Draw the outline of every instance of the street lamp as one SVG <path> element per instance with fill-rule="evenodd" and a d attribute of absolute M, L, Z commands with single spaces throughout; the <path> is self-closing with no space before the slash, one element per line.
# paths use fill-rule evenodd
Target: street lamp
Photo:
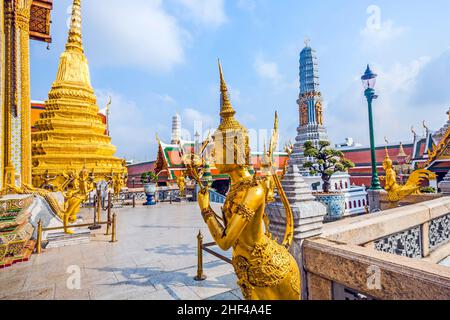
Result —
<path fill-rule="evenodd" d="M 135 187 L 135 177 L 132 177 L 133 190 Z"/>
<path fill-rule="evenodd" d="M 372 166 L 372 179 L 371 190 L 382 190 L 377 170 L 377 165 L 374 134 L 373 122 L 372 104 L 373 100 L 379 98 L 375 93 L 374 87 L 375 87 L 377 75 L 371 70 L 369 64 L 364 74 L 361 78 L 363 83 L 365 91 L 365 95 L 367 99 L 368 103 L 369 124 L 370 130 L 371 156 Z"/>

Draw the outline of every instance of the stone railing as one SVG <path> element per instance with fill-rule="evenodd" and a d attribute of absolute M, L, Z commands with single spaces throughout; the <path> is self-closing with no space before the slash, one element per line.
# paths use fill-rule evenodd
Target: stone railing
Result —
<path fill-rule="evenodd" d="M 450 198 L 441 198 L 434 200 L 366 216 L 358 217 L 324 225 L 321 236 L 304 241 L 302 248 L 303 264 L 308 299 L 450 299 L 450 268 L 436 264 L 450 255 Z"/>
<path fill-rule="evenodd" d="M 425 194 L 415 195 L 411 195 L 406 197 L 399 202 L 394 204 L 395 205 L 403 207 L 406 206 L 430 201 L 439 198 L 443 197 L 443 195 L 438 193 L 423 193 Z M 383 191 L 380 194 L 380 205 L 382 210 L 387 210 L 392 209 L 393 204 L 389 201 L 387 192 Z"/>

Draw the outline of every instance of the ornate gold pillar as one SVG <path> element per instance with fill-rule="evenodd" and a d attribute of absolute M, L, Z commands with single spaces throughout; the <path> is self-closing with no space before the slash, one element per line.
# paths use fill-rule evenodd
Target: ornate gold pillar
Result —
<path fill-rule="evenodd" d="M 4 101 L 5 77 L 5 51 L 4 16 L 4 0 L 0 0 L 0 191 L 3 187 L 4 175 L 4 119 L 5 111 L 4 107 L 5 105 Z"/>
<path fill-rule="evenodd" d="M 11 126 L 12 110 L 14 106 L 15 95 L 14 91 L 14 60 L 14 20 L 14 0 L 4 0 L 4 35 L 5 49 L 4 54 L 5 72 L 3 118 L 3 164 L 4 162 L 3 187 L 4 187 L 8 184 L 13 184 L 15 180 L 14 173 L 14 167 L 11 158 Z"/>
<path fill-rule="evenodd" d="M 5 165 L 3 169 L 3 185 L 8 184 L 19 186 L 24 183 L 31 184 L 31 143 L 30 104 L 29 29 L 30 12 L 31 8 L 32 0 L 4 0 L 4 34 L 5 48 L 4 52 L 5 56 L 5 85 L 3 117 L 3 161 Z"/>
<path fill-rule="evenodd" d="M 32 184 L 32 176 L 31 172 L 32 166 L 31 143 L 31 114 L 30 69 L 30 51 L 29 47 L 30 29 L 30 13 L 32 0 L 16 0 L 20 3 L 17 9 L 18 40 L 20 48 L 20 94 L 21 116 L 21 180 L 22 184 Z"/>

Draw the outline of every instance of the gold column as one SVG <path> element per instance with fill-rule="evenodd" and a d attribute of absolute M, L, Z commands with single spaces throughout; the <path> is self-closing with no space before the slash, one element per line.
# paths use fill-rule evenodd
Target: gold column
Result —
<path fill-rule="evenodd" d="M 29 33 L 30 13 L 32 2 L 32 0 L 17 0 L 19 5 L 17 11 L 17 20 L 19 36 L 20 56 L 20 73 L 21 95 L 20 99 L 21 103 L 21 130 L 22 134 L 21 139 L 21 153 L 22 157 L 21 162 L 21 180 L 22 184 L 32 184 L 31 163 L 32 159 L 31 150 L 31 114 L 30 81 L 30 64 Z"/>
<path fill-rule="evenodd" d="M 5 66 L 5 88 L 4 92 L 3 121 L 3 160 L 4 164 L 3 187 L 14 184 L 15 180 L 14 175 L 14 168 L 11 157 L 11 122 L 12 112 L 17 106 L 15 103 L 15 59 L 15 45 L 14 18 L 15 0 L 5 0 L 4 7 L 4 28 L 5 56 L 4 60 Z"/>
<path fill-rule="evenodd" d="M 3 169 L 4 174 L 3 179 L 3 185 L 7 184 L 20 186 L 23 183 L 31 184 L 31 129 L 30 88 L 29 43 L 29 25 L 32 0 L 4 0 L 4 11 L 5 71 L 5 90 L 3 116 L 3 161 L 5 165 Z M 21 173 L 20 177 L 15 176 L 16 171 Z M 13 154 L 17 157 L 14 164 Z"/>
<path fill-rule="evenodd" d="M 0 0 L 0 191 L 3 187 L 4 175 L 4 133 L 4 114 L 5 116 L 4 103 L 5 73 L 5 56 L 4 21 L 4 0 Z"/>

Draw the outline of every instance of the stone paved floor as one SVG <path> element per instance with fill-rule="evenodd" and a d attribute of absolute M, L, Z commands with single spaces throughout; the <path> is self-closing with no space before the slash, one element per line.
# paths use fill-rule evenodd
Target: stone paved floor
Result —
<path fill-rule="evenodd" d="M 204 255 L 204 267 L 207 280 L 203 282 L 194 281 L 197 263 L 196 236 L 200 228 L 207 242 L 212 241 L 195 204 L 163 204 L 153 207 L 143 207 L 120 209 L 115 210 L 118 214 L 118 242 L 113 244 L 108 242 L 109 238 L 103 235 L 104 230 L 93 235 L 89 244 L 45 250 L 42 255 L 33 255 L 31 260 L 0 271 L 0 300 L 9 299 L 56 299 L 60 300 L 75 299 L 112 299 L 116 300 L 131 299 L 177 299 L 188 300 L 211 299 L 241 300 L 241 293 L 237 286 L 232 266 L 206 253 Z M 81 214 L 86 222 L 93 213 L 85 208 Z M 80 273 L 80 288 L 73 290 L 69 288 L 77 285 L 75 274 Z"/>

